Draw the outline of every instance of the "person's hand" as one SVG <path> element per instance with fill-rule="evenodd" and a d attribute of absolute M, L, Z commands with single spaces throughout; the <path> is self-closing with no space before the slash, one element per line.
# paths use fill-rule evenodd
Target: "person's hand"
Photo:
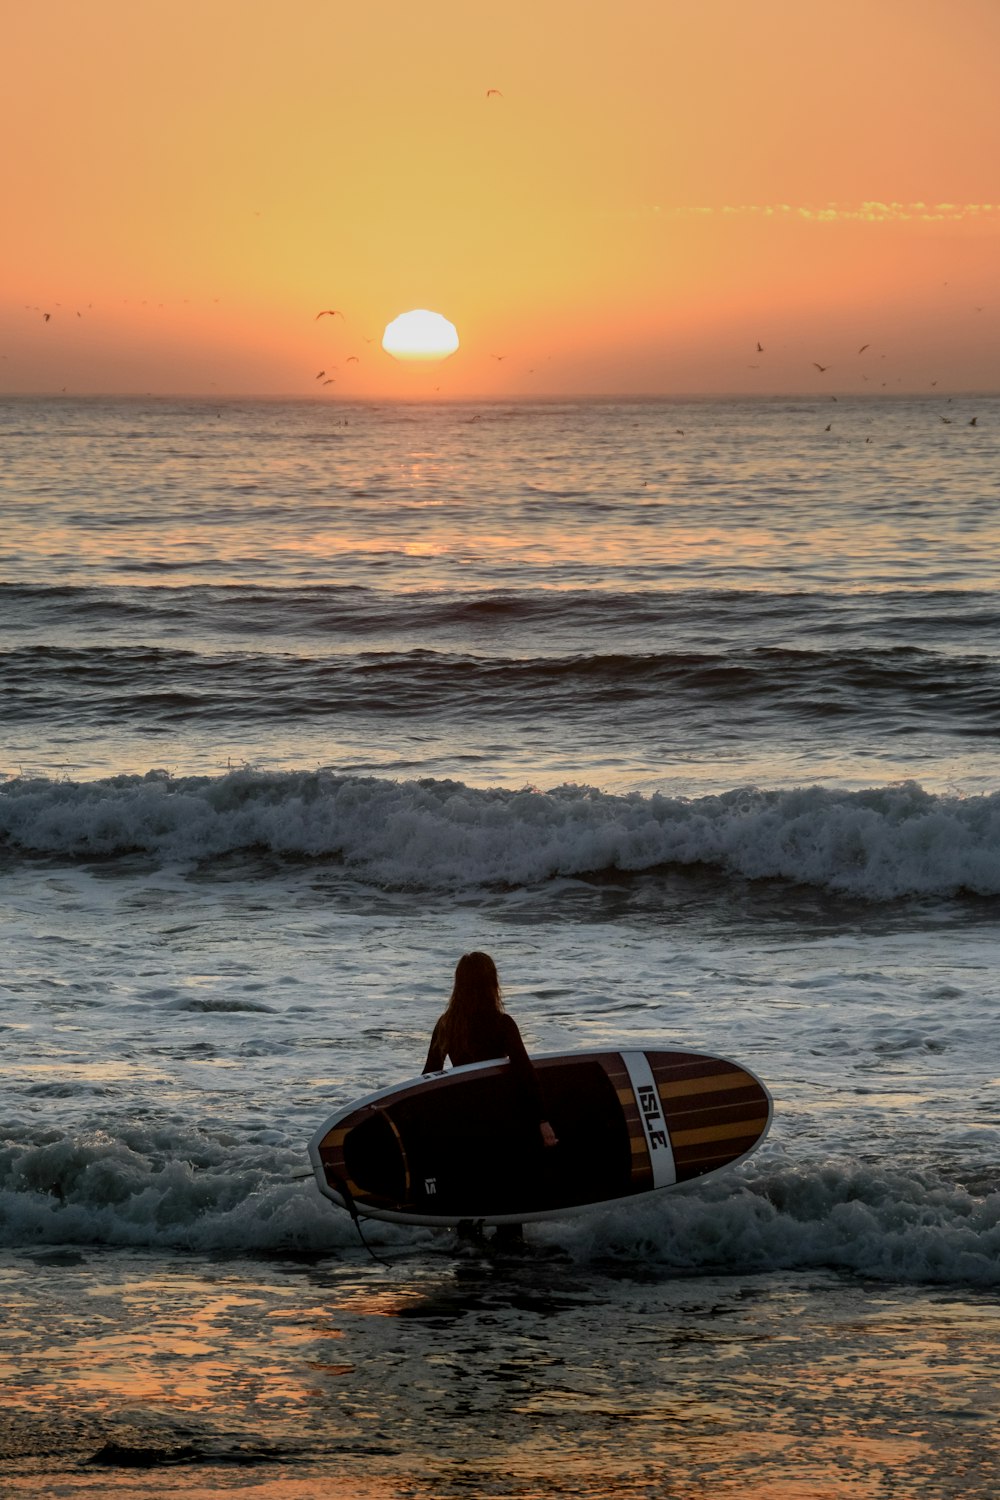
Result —
<path fill-rule="evenodd" d="M 540 1131 L 544 1145 L 547 1149 L 558 1145 L 558 1139 L 549 1121 L 545 1120 L 540 1123 Z"/>

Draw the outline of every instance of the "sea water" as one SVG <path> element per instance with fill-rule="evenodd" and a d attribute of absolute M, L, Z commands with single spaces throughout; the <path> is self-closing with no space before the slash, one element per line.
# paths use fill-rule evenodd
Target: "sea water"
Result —
<path fill-rule="evenodd" d="M 312 402 L 6 400 L 0 404 L 0 870 L 2 885 L 0 1237 L 7 1326 L 0 1367 L 15 1395 L 0 1428 L 19 1484 L 64 1465 L 253 1462 L 263 1474 L 351 1474 L 352 1494 L 560 1494 L 660 1494 L 680 1462 L 691 1494 L 879 1495 L 921 1472 L 920 1495 L 994 1495 L 989 1408 L 1000 1274 L 997 975 L 1000 970 L 1000 401 L 988 398 L 851 400 L 334 405 Z M 775 1125 L 759 1154 L 720 1178 L 620 1209 L 531 1227 L 524 1264 L 468 1266 L 441 1234 L 368 1223 L 377 1265 L 307 1175 L 306 1141 L 329 1114 L 362 1094 L 418 1073 L 458 955 L 489 950 L 530 1050 L 686 1046 L 746 1062 L 774 1094 Z M 835 1454 L 814 1415 L 828 1380 L 852 1390 L 859 1378 L 872 1397 Z M 917 1402 L 887 1367 L 894 1336 L 920 1371 Z M 750 1378 L 766 1382 L 769 1416 L 742 1401 Z M 113 1374 L 128 1346 L 139 1375 Z M 962 1353 L 942 1374 L 939 1344 Z M 513 1425 L 493 1421 L 501 1390 Z"/>

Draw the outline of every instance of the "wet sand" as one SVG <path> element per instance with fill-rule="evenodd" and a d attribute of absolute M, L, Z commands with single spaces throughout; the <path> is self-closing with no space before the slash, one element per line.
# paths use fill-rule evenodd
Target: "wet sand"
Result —
<path fill-rule="evenodd" d="M 109 1495 L 121 1500 L 171 1493 L 191 1500 L 237 1492 L 278 1500 L 480 1497 L 752 1497 L 756 1500 L 867 1500 L 885 1496 L 995 1500 L 1000 1472 L 996 1370 L 1000 1352 L 1000 1303 L 994 1295 L 863 1282 L 829 1273 L 676 1278 L 629 1266 L 534 1258 L 519 1260 L 456 1259 L 449 1247 L 420 1247 L 383 1264 L 346 1254 L 335 1261 L 241 1260 L 82 1249 L 7 1252 L 1 1257 L 0 1470 L 5 1495 Z"/>

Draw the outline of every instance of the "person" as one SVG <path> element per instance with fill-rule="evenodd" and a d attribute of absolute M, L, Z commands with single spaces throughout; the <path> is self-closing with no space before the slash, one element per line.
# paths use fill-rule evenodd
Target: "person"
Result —
<path fill-rule="evenodd" d="M 509 1060 L 518 1090 L 526 1110 L 537 1120 L 542 1145 L 548 1150 L 558 1145 L 558 1139 L 545 1111 L 536 1075 L 515 1021 L 505 1010 L 497 968 L 491 955 L 474 950 L 461 956 L 456 967 L 453 986 L 447 1007 L 435 1024 L 423 1070 L 425 1074 L 441 1070 L 447 1058 L 456 1067 L 506 1056 Z M 521 1225 L 499 1225 L 493 1241 L 499 1245 L 515 1246 L 523 1240 Z"/>

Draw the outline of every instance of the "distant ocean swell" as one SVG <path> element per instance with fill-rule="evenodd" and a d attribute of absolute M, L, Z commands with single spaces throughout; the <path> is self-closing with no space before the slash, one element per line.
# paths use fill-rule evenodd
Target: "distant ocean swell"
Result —
<path fill-rule="evenodd" d="M 163 770 L 80 783 L 20 777 L 0 784 L 0 844 L 9 858 L 42 853 L 76 860 L 141 851 L 168 862 L 207 862 L 243 851 L 265 850 L 280 857 L 337 860 L 355 879 L 403 890 L 530 886 L 554 877 L 584 876 L 610 870 L 640 872 L 672 865 L 703 864 L 750 879 L 779 878 L 877 901 L 917 895 L 1000 895 L 1000 794 L 963 797 L 930 794 L 911 781 L 852 793 L 815 786 L 782 790 L 736 789 L 723 795 L 686 799 L 658 795 L 615 795 L 572 784 L 550 790 L 479 788 L 444 780 L 399 781 L 337 774 L 332 771 L 266 773 L 247 769 L 216 777 L 171 777 Z"/>
<path fill-rule="evenodd" d="M 751 1163 L 719 1179 L 664 1198 L 646 1199 L 610 1213 L 589 1213 L 531 1230 L 583 1260 L 610 1257 L 692 1271 L 835 1267 L 886 1280 L 1000 1286 L 1000 1193 L 980 1195 L 926 1172 L 834 1163 L 821 1168 Z M 119 1136 L 102 1130 L 63 1136 L 51 1129 L 43 1142 L 10 1138 L 0 1150 L 0 1243 L 10 1247 L 69 1244 L 247 1253 L 331 1253 L 358 1246 L 351 1220 L 322 1200 L 311 1181 L 300 1181 L 306 1157 L 293 1149 L 220 1143 L 195 1134 L 165 1142 L 163 1128 L 148 1132 L 136 1125 Z M 366 1237 L 390 1256 L 405 1252 L 408 1243 L 427 1244 L 429 1233 L 367 1222 Z"/>
<path fill-rule="evenodd" d="M 360 711 L 388 716 L 426 712 L 518 715 L 564 711 L 576 717 L 627 704 L 655 713 L 678 701 L 725 710 L 734 703 L 798 720 L 849 719 L 874 726 L 881 736 L 931 724 L 967 736 L 1000 735 L 1000 663 L 979 657 L 942 656 L 910 646 L 880 650 L 796 650 L 765 647 L 728 651 L 616 653 L 516 658 L 424 650 L 305 657 L 295 654 L 216 653 L 145 646 L 93 647 L 34 645 L 0 653 L 0 702 L 5 722 L 77 723 L 80 714 L 144 724 L 266 722 L 292 714 L 313 720 Z"/>
<path fill-rule="evenodd" d="M 135 585 L 17 584 L 0 580 L 0 607 L 9 630 L 32 630 L 42 627 L 136 627 L 161 639 L 177 632 L 237 637 L 367 635 L 373 632 L 455 630 L 475 632 L 507 625 L 608 632 L 634 637 L 636 631 L 663 632 L 663 644 L 679 629 L 751 635 L 789 627 L 798 634 L 887 632 L 885 639 L 898 644 L 937 643 L 944 637 L 991 639 L 1000 626 L 1000 614 L 995 593 L 970 589 L 885 590 L 864 595 L 837 591 L 675 587 L 507 589 L 495 585 L 464 593 L 438 589 L 402 592 L 349 584 L 271 587 L 261 584 Z"/>

